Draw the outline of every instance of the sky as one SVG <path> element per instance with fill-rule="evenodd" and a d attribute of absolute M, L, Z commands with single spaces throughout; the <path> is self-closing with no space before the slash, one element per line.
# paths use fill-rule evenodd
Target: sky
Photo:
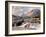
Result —
<path fill-rule="evenodd" d="M 34 8 L 36 7 L 30 7 L 18 6 L 12 6 L 12 14 L 18 16 L 27 16 L 25 15 L 33 9 L 41 9 L 38 7 Z"/>

